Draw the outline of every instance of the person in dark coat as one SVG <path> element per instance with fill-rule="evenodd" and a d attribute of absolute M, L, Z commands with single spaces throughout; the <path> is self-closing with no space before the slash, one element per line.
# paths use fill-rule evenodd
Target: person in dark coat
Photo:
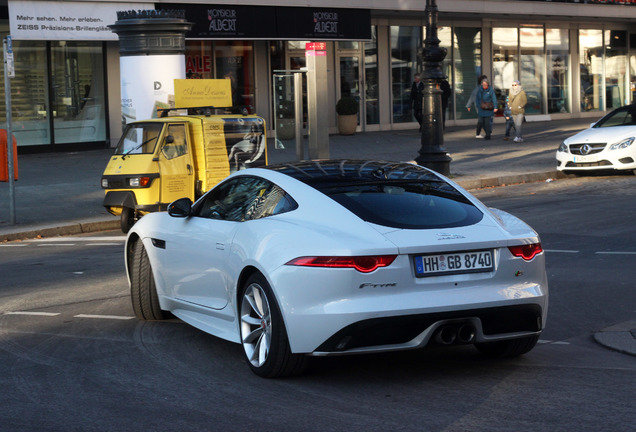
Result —
<path fill-rule="evenodd" d="M 488 80 L 484 79 L 480 90 L 477 94 L 475 103 L 478 109 L 478 122 L 477 129 L 479 130 L 483 128 L 486 134 L 485 139 L 490 139 L 492 131 L 492 124 L 491 122 L 494 115 L 498 110 L 497 107 L 497 100 L 496 95 L 493 89 L 489 84 Z"/>
<path fill-rule="evenodd" d="M 442 125 L 445 130 L 445 124 L 446 114 L 448 107 L 451 94 L 451 88 L 449 83 L 446 79 L 440 80 L 440 88 L 442 91 Z"/>
<path fill-rule="evenodd" d="M 414 116 L 418 122 L 420 131 L 421 131 L 422 121 L 422 103 L 424 84 L 421 82 L 419 73 L 414 75 L 414 81 L 412 85 L 411 94 L 411 103 L 413 111 Z"/>

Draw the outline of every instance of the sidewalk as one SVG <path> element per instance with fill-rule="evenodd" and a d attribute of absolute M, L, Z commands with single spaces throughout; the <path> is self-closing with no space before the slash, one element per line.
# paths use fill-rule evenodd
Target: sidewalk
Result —
<path fill-rule="evenodd" d="M 9 225 L 9 183 L 0 183 L 0 242 L 40 237 L 47 237 L 119 229 L 119 218 L 109 214 L 102 206 L 104 193 L 100 186 L 101 175 L 114 149 L 91 151 L 18 155 L 19 180 L 15 184 L 16 225 Z M 557 178 L 555 152 L 564 139 L 589 126 L 593 119 L 579 119 L 524 123 L 525 142 L 520 144 L 503 140 L 504 124 L 495 124 L 492 140 L 476 139 L 474 126 L 457 126 L 447 128 L 444 135 L 444 146 L 452 158 L 450 166 L 451 178 L 466 189 L 473 189 Z M 420 134 L 415 130 L 360 133 L 350 136 L 330 135 L 330 158 L 377 159 L 399 161 L 412 161 L 417 155 L 421 145 Z M 601 330 L 594 335 L 596 341 L 602 345 L 620 352 L 636 355 L 636 322 L 628 322 Z M 295 159 L 295 150 L 292 143 L 284 150 L 275 150 L 273 145 L 267 144 L 270 163 Z"/>
<path fill-rule="evenodd" d="M 79 152 L 28 154 L 18 156 L 19 180 L 14 183 L 16 218 L 16 225 L 9 225 L 9 186 L 5 181 L 0 184 L 0 241 L 46 236 L 64 235 L 119 228 L 119 218 L 108 214 L 102 205 L 104 193 L 100 185 L 101 175 L 114 149 L 105 149 Z M 457 126 L 447 128 L 444 135 L 444 146 L 452 158 L 450 166 L 451 178 L 467 189 L 557 178 L 555 152 L 563 139 L 589 126 L 590 119 L 575 120 L 528 123 L 524 125 L 525 142 L 520 144 L 503 140 L 504 124 L 495 124 L 492 140 L 476 139 L 474 126 Z M 421 144 L 420 134 L 414 130 L 359 133 L 351 136 L 330 135 L 330 157 L 335 158 L 411 161 L 417 157 Z M 285 150 L 275 150 L 271 137 L 268 152 L 270 163 L 295 159 L 294 142 L 287 142 Z"/>

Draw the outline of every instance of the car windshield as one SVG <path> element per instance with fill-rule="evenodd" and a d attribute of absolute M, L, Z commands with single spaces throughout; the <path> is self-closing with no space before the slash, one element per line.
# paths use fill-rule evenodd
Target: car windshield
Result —
<path fill-rule="evenodd" d="M 132 123 L 127 125 L 115 151 L 115 155 L 144 154 L 150 154 L 154 153 L 158 138 L 164 125 L 163 123 L 151 122 L 146 123 Z"/>
<path fill-rule="evenodd" d="M 595 124 L 594 124 L 593 128 L 600 128 L 620 126 L 632 126 L 636 125 L 636 106 L 630 106 L 618 109 L 612 112 L 604 117 Z"/>
<path fill-rule="evenodd" d="M 394 228 L 413 229 L 434 229 L 467 226 L 479 222 L 483 217 L 482 212 L 477 208 L 461 193 L 441 178 L 429 171 L 412 164 L 395 164 L 383 162 L 368 162 L 346 161 L 341 166 L 337 161 L 292 164 L 278 169 L 308 184 L 331 198 L 367 222 Z"/>

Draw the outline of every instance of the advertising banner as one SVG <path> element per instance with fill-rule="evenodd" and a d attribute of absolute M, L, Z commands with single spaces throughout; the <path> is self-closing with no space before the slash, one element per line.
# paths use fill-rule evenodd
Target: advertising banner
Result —
<path fill-rule="evenodd" d="M 232 94 L 231 81 L 228 79 L 177 79 L 174 81 L 175 93 L 175 107 L 182 108 L 214 107 L 221 108 L 232 107 Z"/>
<path fill-rule="evenodd" d="M 185 57 L 181 55 L 155 55 L 153 56 L 133 56 L 121 57 L 120 61 L 121 81 L 121 99 L 123 122 L 125 124 L 135 120 L 142 120 L 159 117 L 158 110 L 173 107 L 175 94 L 174 80 L 185 78 Z"/>
<path fill-rule="evenodd" d="M 35 1 L 9 0 L 8 4 L 10 28 L 10 33 L 15 40 L 118 40 L 118 36 L 110 30 L 107 26 L 117 21 L 116 12 L 142 9 L 154 9 L 154 3 L 115 2 L 47 1 Z"/>

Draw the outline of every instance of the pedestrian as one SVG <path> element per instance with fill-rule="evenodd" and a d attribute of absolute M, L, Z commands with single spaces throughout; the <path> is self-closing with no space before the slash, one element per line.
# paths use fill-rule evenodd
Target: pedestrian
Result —
<path fill-rule="evenodd" d="M 483 79 L 487 79 L 487 75 L 480 75 L 477 79 L 477 85 L 473 90 L 466 104 L 466 109 L 470 112 L 471 108 L 475 107 L 475 110 L 477 110 L 477 106 L 475 105 L 475 101 L 477 93 L 481 88 L 481 83 Z"/>
<path fill-rule="evenodd" d="M 509 101 L 513 120 L 515 125 L 516 135 L 514 142 L 523 142 L 522 133 L 522 124 L 524 119 L 525 109 L 527 102 L 527 97 L 519 81 L 514 81 L 512 84 L 509 97 Z"/>
<path fill-rule="evenodd" d="M 516 135 L 516 130 L 509 103 L 509 97 L 506 97 L 505 105 L 503 113 L 505 120 L 506 127 L 504 140 L 508 141 L 510 136 L 510 133 L 511 129 L 515 129 L 515 137 Z"/>
<path fill-rule="evenodd" d="M 487 76 L 482 74 L 477 79 L 477 86 L 473 90 L 467 102 L 466 107 L 469 112 L 471 111 L 471 108 L 475 107 L 475 112 L 477 112 L 478 108 L 476 104 L 476 98 L 477 94 L 481 89 L 481 82 L 485 79 L 487 79 Z M 478 121 L 476 132 L 476 138 L 482 138 L 481 133 L 481 127 Z"/>
<path fill-rule="evenodd" d="M 451 88 L 448 80 L 444 79 L 440 81 L 440 88 L 442 91 L 442 124 L 444 130 L 445 126 L 446 112 L 448 107 L 451 94 Z"/>
<path fill-rule="evenodd" d="M 496 107 L 497 101 L 495 92 L 489 84 L 488 79 L 483 79 L 481 83 L 481 88 L 477 93 L 475 103 L 478 108 L 478 119 L 477 130 L 480 131 L 482 127 L 485 132 L 485 139 L 490 139 L 492 131 L 492 119 L 495 113 L 498 111 Z"/>
<path fill-rule="evenodd" d="M 414 75 L 414 81 L 412 85 L 411 94 L 411 103 L 413 111 L 413 114 L 417 121 L 419 125 L 419 129 L 421 133 L 422 127 L 422 102 L 424 85 L 421 81 L 419 72 Z"/>

